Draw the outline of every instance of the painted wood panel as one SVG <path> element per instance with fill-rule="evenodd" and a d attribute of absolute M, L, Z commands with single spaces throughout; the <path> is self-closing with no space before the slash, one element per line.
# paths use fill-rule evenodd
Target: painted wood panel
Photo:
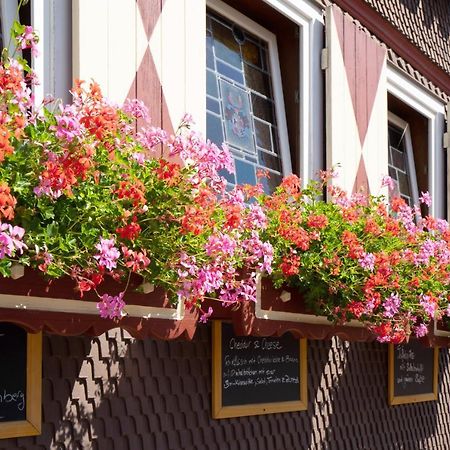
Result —
<path fill-rule="evenodd" d="M 386 78 L 386 50 L 365 32 L 357 27 L 351 18 L 334 5 L 327 8 L 326 19 L 328 59 L 326 78 L 327 98 L 327 167 L 338 166 L 339 177 L 334 182 L 350 193 L 362 190 L 366 192 L 381 193 L 380 184 L 382 176 L 387 174 L 387 101 Z"/>
<path fill-rule="evenodd" d="M 74 77 L 88 80 L 92 78 L 99 82 L 106 95 L 112 100 L 120 103 L 127 97 L 138 98 L 144 101 L 149 108 L 153 125 L 162 126 L 168 129 L 175 129 L 185 111 L 193 114 L 199 124 L 200 130 L 204 131 L 205 113 L 205 23 L 205 0 L 99 0 L 94 2 L 87 0 L 74 0 L 73 7 Z"/>

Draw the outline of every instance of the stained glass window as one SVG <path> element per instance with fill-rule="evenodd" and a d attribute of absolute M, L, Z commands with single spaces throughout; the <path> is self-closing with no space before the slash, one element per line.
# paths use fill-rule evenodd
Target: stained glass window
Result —
<path fill-rule="evenodd" d="M 264 181 L 264 187 L 267 192 L 271 192 L 281 182 L 282 170 L 277 120 L 276 122 L 275 103 L 269 59 L 269 46 L 265 41 L 254 34 L 213 11 L 208 9 L 207 14 L 206 54 L 207 104 L 207 137 L 219 146 L 224 142 L 229 146 L 235 161 L 236 175 L 224 174 L 230 184 L 243 183 L 256 184 L 256 171 L 263 168 L 269 172 L 270 178 Z"/>

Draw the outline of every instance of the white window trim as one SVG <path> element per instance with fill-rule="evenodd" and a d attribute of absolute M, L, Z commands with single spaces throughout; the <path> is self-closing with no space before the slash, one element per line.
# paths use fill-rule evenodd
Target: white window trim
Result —
<path fill-rule="evenodd" d="M 44 60 L 45 56 L 44 49 L 48 37 L 44 33 L 44 0 L 33 0 L 31 4 L 31 24 L 35 30 L 39 33 L 39 41 L 37 45 L 39 56 L 36 58 L 32 56 L 32 67 L 41 83 L 33 87 L 33 91 L 35 98 L 35 103 L 38 104 L 44 99 L 44 89 L 45 67 Z M 10 44 L 8 49 L 10 55 L 12 55 L 15 49 L 15 44 L 11 41 L 9 44 L 10 38 L 10 31 L 13 23 L 17 18 L 18 0 L 0 0 L 0 9 L 2 33 L 5 47 Z M 21 55 L 16 52 L 16 57 Z"/>
<path fill-rule="evenodd" d="M 34 87 L 35 103 L 38 104 L 49 94 L 65 103 L 69 103 L 73 100 L 69 90 L 73 87 L 72 66 L 72 36 L 70 24 L 72 20 L 72 2 L 68 0 L 32 0 L 31 7 L 31 20 L 33 27 L 39 35 L 39 41 L 37 45 L 39 56 L 32 59 L 32 65 L 41 83 Z"/>
<path fill-rule="evenodd" d="M 396 126 L 401 129 L 403 133 L 403 137 L 405 141 L 405 145 L 407 160 L 408 168 L 407 166 L 410 187 L 411 189 L 411 197 L 413 204 L 418 205 L 419 203 L 419 197 L 416 172 L 414 158 L 413 148 L 411 135 L 409 123 L 404 120 L 393 113 L 389 111 L 388 114 L 388 121 Z"/>
<path fill-rule="evenodd" d="M 443 144 L 445 105 L 436 97 L 427 91 L 412 79 L 390 65 L 388 65 L 387 72 L 387 91 L 421 114 L 428 120 L 428 181 L 429 191 L 433 200 L 429 213 L 435 217 L 444 218 L 446 213 L 445 194 L 445 164 Z"/>
<path fill-rule="evenodd" d="M 285 109 L 279 60 L 276 35 L 258 24 L 249 18 L 220 0 L 211 0 L 206 3 L 210 8 L 267 42 L 269 51 L 270 72 L 272 79 L 272 85 L 274 100 L 276 120 L 276 124 L 278 131 L 281 165 L 282 163 L 282 174 L 285 175 L 292 173 L 291 157 L 290 154 Z"/>
<path fill-rule="evenodd" d="M 45 60 L 47 59 L 48 43 L 50 37 L 44 25 L 45 20 L 45 9 L 44 0 L 33 0 L 31 6 L 31 20 L 33 27 L 39 34 L 39 41 L 37 45 L 38 55 L 37 57 L 32 56 L 32 67 L 40 82 L 39 84 L 34 86 L 35 103 L 38 105 L 44 100 L 45 93 L 45 81 L 47 81 L 51 62 L 46 68 Z"/>

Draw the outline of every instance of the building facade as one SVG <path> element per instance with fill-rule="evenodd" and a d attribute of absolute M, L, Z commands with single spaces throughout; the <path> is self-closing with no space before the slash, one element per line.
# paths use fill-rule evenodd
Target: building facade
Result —
<path fill-rule="evenodd" d="M 447 218 L 447 148 L 450 144 L 446 118 L 450 96 L 450 4 L 443 0 L 194 0 L 31 0 L 29 18 L 41 36 L 41 56 L 34 65 L 43 80 L 36 97 L 51 93 L 67 102 L 72 79 L 95 79 L 112 101 L 120 103 L 130 96 L 146 102 L 154 125 L 174 130 L 185 111 L 193 115 L 199 129 L 215 142 L 228 141 L 235 159 L 237 173 L 228 183 L 255 183 L 257 169 L 268 170 L 272 176 L 264 187 L 269 192 L 283 175 L 296 172 L 305 182 L 325 167 L 339 166 L 338 184 L 353 192 L 382 193 L 380 178 L 388 173 L 396 182 L 397 193 L 413 205 L 421 192 L 430 191 L 434 201 L 430 212 L 437 217 Z M 43 328 L 42 431 L 40 436 L 0 439 L 0 449 L 333 449 L 377 450 L 398 449 L 447 449 L 450 441 L 448 406 L 450 399 L 449 350 L 439 348 L 439 392 L 437 401 L 388 406 L 388 347 L 356 333 L 330 333 L 291 322 L 291 315 L 267 318 L 296 331 L 295 335 L 308 338 L 308 410 L 219 420 L 212 418 L 211 324 L 198 325 L 194 335 L 151 333 L 138 339 L 118 327 L 92 337 L 102 327 L 74 328 L 69 334 L 64 327 L 52 327 L 42 318 L 36 328 Z M 4 37 L 12 15 L 5 0 L 0 5 Z M 251 131 L 248 141 L 237 138 L 245 128 Z M 163 327 L 166 319 L 155 319 Z"/>

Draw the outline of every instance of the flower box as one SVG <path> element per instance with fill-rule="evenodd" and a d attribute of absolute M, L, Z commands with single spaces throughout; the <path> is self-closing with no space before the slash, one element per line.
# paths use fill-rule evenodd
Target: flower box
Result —
<path fill-rule="evenodd" d="M 429 346 L 446 347 L 450 347 L 450 327 L 448 323 L 442 320 L 435 320 L 430 327 L 430 329 L 427 337 Z"/>
<path fill-rule="evenodd" d="M 182 304 L 175 307 L 171 305 L 162 289 L 158 288 L 147 294 L 133 292 L 140 285 L 138 276 L 131 280 L 126 295 L 125 316 L 119 321 L 100 318 L 97 308 L 98 296 L 91 292 L 86 292 L 81 300 L 74 288 L 74 282 L 67 277 L 47 281 L 39 272 L 26 268 L 23 277 L 16 280 L 8 278 L 3 279 L 0 288 L 0 320 L 16 323 L 35 333 L 40 330 L 66 335 L 89 334 L 97 335 L 119 326 L 130 332 L 133 336 L 141 338 L 151 336 L 163 339 L 172 339 L 183 335 L 191 340 L 195 331 L 199 313 L 185 310 Z M 111 294 L 117 294 L 122 291 L 124 286 L 109 278 L 102 285 L 102 289 Z"/>
<path fill-rule="evenodd" d="M 344 340 L 357 341 L 372 341 L 376 337 L 358 321 L 352 321 L 343 325 L 335 325 L 324 316 L 319 316 L 309 311 L 300 292 L 294 288 L 284 288 L 276 289 L 270 279 L 258 276 L 257 283 L 256 302 L 244 302 L 239 311 L 239 316 L 234 316 L 235 329 L 238 333 L 246 335 L 260 335 L 264 336 L 279 335 L 289 331 L 299 337 L 313 339 L 328 339 L 334 336 L 338 336 Z"/>

